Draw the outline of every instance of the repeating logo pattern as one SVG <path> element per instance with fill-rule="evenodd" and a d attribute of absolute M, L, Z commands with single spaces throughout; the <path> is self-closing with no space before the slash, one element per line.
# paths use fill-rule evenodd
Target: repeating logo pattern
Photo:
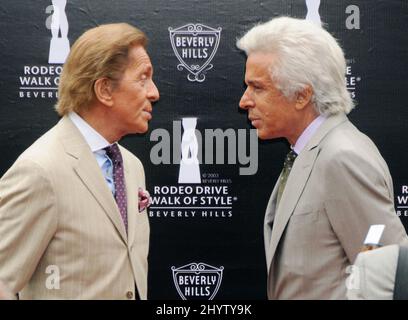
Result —
<path fill-rule="evenodd" d="M 50 26 L 52 37 L 50 43 L 49 58 L 48 62 L 51 64 L 63 64 L 65 61 L 70 51 L 70 44 L 68 38 L 68 29 L 69 27 L 67 17 L 65 12 L 66 0 L 52 0 L 53 13 L 51 17 L 51 26 Z M 62 35 L 59 38 L 59 32 Z"/>
<path fill-rule="evenodd" d="M 174 283 L 178 293 L 183 300 L 194 300 L 192 299 L 200 300 L 213 300 L 219 289 L 222 281 L 224 267 L 222 266 L 218 268 L 204 263 L 191 263 L 178 268 L 174 266 L 170 269 L 172 269 Z"/>
<path fill-rule="evenodd" d="M 178 183 L 201 183 L 200 171 L 198 158 L 197 157 L 199 148 L 197 138 L 195 132 L 197 122 L 197 118 L 183 118 L 182 123 L 184 130 L 181 146 L 182 154 L 182 159 L 181 157 L 179 176 Z"/>
<path fill-rule="evenodd" d="M 319 14 L 320 0 L 306 0 L 307 11 L 306 20 L 309 20 L 316 24 L 320 26 L 322 25 L 321 19 Z"/>
<path fill-rule="evenodd" d="M 191 23 L 175 29 L 171 27 L 168 28 L 170 35 L 170 39 L 173 50 L 180 63 L 177 65 L 177 69 L 181 72 L 185 68 L 188 72 L 187 79 L 192 82 L 203 82 L 206 78 L 206 72 L 214 67 L 211 62 L 217 51 L 220 41 L 221 27 L 216 29 L 200 24 L 193 24 Z"/>
<path fill-rule="evenodd" d="M 63 65 L 70 51 L 70 44 L 68 36 L 69 25 L 65 9 L 68 0 L 52 0 L 52 4 L 46 7 L 45 13 L 50 15 L 45 19 L 45 27 L 51 31 L 51 37 L 48 51 L 45 47 L 43 52 L 48 54 L 48 65 L 44 54 L 44 63 L 38 64 L 28 64 L 23 66 L 23 69 L 18 78 L 19 86 L 18 98 L 39 99 L 54 99 L 58 98 L 58 87 Z"/>
<path fill-rule="evenodd" d="M 403 185 L 402 184 L 400 193 L 396 195 L 396 212 L 397 216 L 402 217 L 408 217 L 408 185 Z"/>

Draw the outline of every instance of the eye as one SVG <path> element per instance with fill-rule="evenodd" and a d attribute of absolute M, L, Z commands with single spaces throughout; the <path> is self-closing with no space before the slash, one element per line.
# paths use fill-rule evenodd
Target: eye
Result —
<path fill-rule="evenodd" d="M 144 86 L 146 83 L 148 79 L 148 76 L 146 74 L 142 74 L 144 75 L 141 75 L 139 81 L 142 86 Z"/>
<path fill-rule="evenodd" d="M 261 84 L 257 82 L 250 81 L 248 84 L 248 88 L 253 91 L 255 92 L 259 92 L 259 91 L 263 90 L 263 88 L 262 84 Z"/>

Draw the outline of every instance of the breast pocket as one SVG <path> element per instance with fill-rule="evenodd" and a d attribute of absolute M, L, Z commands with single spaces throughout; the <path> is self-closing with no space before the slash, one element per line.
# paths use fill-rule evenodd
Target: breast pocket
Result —
<path fill-rule="evenodd" d="M 303 205 L 305 206 L 297 207 L 291 216 L 290 221 L 291 223 L 295 223 L 299 224 L 306 223 L 304 224 L 316 222 L 318 219 L 319 215 L 319 211 L 320 211 L 318 206 L 308 205 Z"/>

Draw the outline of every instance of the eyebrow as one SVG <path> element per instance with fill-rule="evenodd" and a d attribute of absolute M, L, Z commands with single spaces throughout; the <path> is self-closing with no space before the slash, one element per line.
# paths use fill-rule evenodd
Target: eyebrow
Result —
<path fill-rule="evenodd" d="M 145 65 L 139 67 L 141 67 L 137 72 L 138 75 L 148 74 L 152 74 L 153 72 L 153 70 L 152 65 L 150 65 L 145 64 Z"/>
<path fill-rule="evenodd" d="M 146 65 L 148 66 L 144 66 L 141 71 L 141 73 L 152 73 L 153 71 L 153 69 L 151 65 Z"/>
<path fill-rule="evenodd" d="M 263 85 L 261 84 L 263 83 L 258 80 L 248 80 L 250 81 L 246 81 L 244 82 L 248 85 Z"/>

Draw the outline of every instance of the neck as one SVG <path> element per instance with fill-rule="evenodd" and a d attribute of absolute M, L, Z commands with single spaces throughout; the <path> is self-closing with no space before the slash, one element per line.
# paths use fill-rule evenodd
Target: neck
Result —
<path fill-rule="evenodd" d="M 79 111 L 78 114 L 95 130 L 102 136 L 111 144 L 121 139 L 123 135 L 114 127 L 107 111 L 103 107 L 94 106 L 87 110 Z"/>
<path fill-rule="evenodd" d="M 292 146 L 294 146 L 301 135 L 304 131 L 319 115 L 316 111 L 313 110 L 313 112 L 309 112 L 304 114 L 299 120 L 298 118 L 296 125 L 293 126 L 293 130 L 291 134 L 289 135 L 288 135 L 287 139 Z"/>

